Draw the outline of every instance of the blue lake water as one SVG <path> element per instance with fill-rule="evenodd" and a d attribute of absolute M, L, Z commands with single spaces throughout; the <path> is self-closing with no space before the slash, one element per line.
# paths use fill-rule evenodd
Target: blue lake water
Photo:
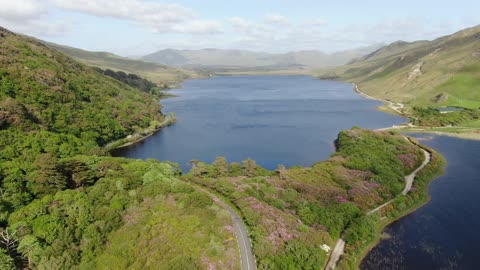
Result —
<path fill-rule="evenodd" d="M 207 79 L 191 80 L 184 83 L 181 89 L 170 91 L 178 97 L 162 100 L 163 112 L 174 112 L 177 117 L 177 123 L 161 130 L 141 143 L 114 151 L 113 155 L 133 158 L 167 160 L 179 163 L 184 170 L 188 170 L 188 162 L 193 159 L 211 162 L 218 156 L 225 156 L 229 162 L 238 162 L 248 158 L 256 160 L 258 164 L 269 169 L 275 169 L 279 163 L 287 166 L 300 165 L 309 165 L 327 158 L 334 150 L 334 141 L 339 131 L 356 126 L 375 129 L 405 122 L 404 118 L 380 112 L 374 109 L 382 103 L 361 97 L 354 92 L 351 84 L 317 79 L 309 76 L 227 76 Z"/>
<path fill-rule="evenodd" d="M 478 247 L 480 240 L 480 142 L 447 137 L 435 136 L 428 140 L 424 140 L 420 142 L 437 150 L 447 159 L 448 163 L 445 174 L 432 182 L 429 191 L 431 198 L 430 202 L 416 211 L 392 224 L 384 231 L 392 237 L 383 241 L 369 253 L 362 264 L 361 269 L 406 269 L 410 270 L 439 269 L 458 269 L 473 270 L 480 269 Z"/>
<path fill-rule="evenodd" d="M 293 165 L 310 165 L 317 161 L 326 159 L 334 150 L 333 142 L 339 131 L 356 126 L 375 129 L 405 122 L 404 118 L 383 113 L 374 109 L 380 102 L 366 99 L 354 93 L 350 84 L 321 80 L 305 76 L 236 76 L 186 81 L 182 88 L 171 92 L 179 96 L 162 101 L 164 112 L 176 112 L 178 122 L 174 125 L 163 129 L 143 142 L 126 148 L 116 150 L 113 155 L 133 158 L 167 160 L 179 163 L 184 170 L 188 170 L 187 162 L 193 159 L 210 162 L 217 156 L 225 156 L 230 161 L 240 161 L 250 157 L 263 166 L 273 170 L 278 164 Z M 361 269 L 480 269 L 477 257 L 477 246 L 480 240 L 480 142 L 444 137 L 433 137 L 422 142 L 436 149 L 448 159 L 447 172 L 432 183 L 429 191 L 433 200 L 417 211 L 385 228 L 392 238 L 383 241 L 371 251 L 362 264 Z"/>

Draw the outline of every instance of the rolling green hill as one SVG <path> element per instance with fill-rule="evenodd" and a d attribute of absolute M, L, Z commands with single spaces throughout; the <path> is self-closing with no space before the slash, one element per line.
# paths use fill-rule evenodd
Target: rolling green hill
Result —
<path fill-rule="evenodd" d="M 108 52 L 93 52 L 71 47 L 48 42 L 41 41 L 51 48 L 61 52 L 87 65 L 104 69 L 109 69 L 117 71 L 123 71 L 127 73 L 137 74 L 143 77 L 147 78 L 160 85 L 168 86 L 182 81 L 189 78 L 194 78 L 199 76 L 196 72 L 179 68 L 171 67 L 164 65 L 153 63 L 151 63 L 119 56 Z"/>
<path fill-rule="evenodd" d="M 406 103 L 415 106 L 456 106 L 468 108 L 480 108 L 480 25 L 457 32 L 448 36 L 441 37 L 431 41 L 404 42 L 400 41 L 390 44 L 347 65 L 330 70 L 319 71 L 318 75 L 325 78 L 334 78 L 357 83 L 362 91 L 375 97 Z"/>

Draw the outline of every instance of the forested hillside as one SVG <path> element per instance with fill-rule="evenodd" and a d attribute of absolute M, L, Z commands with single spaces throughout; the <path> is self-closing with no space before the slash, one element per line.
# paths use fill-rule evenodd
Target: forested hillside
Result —
<path fill-rule="evenodd" d="M 34 40 L 0 28 L 0 269 L 26 268 L 41 269 L 146 269 L 201 269 L 213 266 L 219 269 L 237 269 L 238 257 L 229 216 L 207 196 L 177 179 L 179 172 L 177 165 L 152 161 L 135 161 L 118 158 L 105 157 L 103 145 L 154 125 L 164 120 L 157 97 L 146 91 L 129 86 L 113 78 L 108 77 Z M 158 256 L 159 247 L 150 238 L 162 234 L 162 256 Z M 135 76 L 135 82 L 145 82 Z"/>

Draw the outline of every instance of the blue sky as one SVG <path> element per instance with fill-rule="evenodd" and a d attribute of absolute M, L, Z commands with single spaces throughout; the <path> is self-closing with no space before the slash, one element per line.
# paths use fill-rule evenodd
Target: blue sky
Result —
<path fill-rule="evenodd" d="M 420 0 L 384 1 L 364 1 L 262 0 L 244 0 L 240 1 L 216 0 L 180 0 L 174 1 L 132 0 L 0 0 L 0 25 L 15 31 L 58 43 L 94 51 L 108 51 L 123 55 L 141 55 L 165 48 L 192 49 L 206 48 L 245 49 L 270 52 L 283 52 L 297 50 L 317 50 L 331 52 L 399 40 L 411 41 L 421 39 L 431 39 L 479 24 L 480 1 L 459 0 L 453 1 L 424 1 Z"/>

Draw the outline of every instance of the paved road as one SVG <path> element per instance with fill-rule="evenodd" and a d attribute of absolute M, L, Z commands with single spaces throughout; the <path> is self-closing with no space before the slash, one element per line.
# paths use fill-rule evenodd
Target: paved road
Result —
<path fill-rule="evenodd" d="M 196 186 L 200 190 L 210 195 L 213 200 L 220 205 L 225 209 L 231 214 L 235 229 L 235 233 L 239 247 L 240 252 L 241 268 L 243 270 L 257 270 L 255 258 L 253 254 L 251 242 L 249 237 L 248 232 L 242 220 L 238 215 L 233 208 L 213 194 L 207 190 L 203 188 Z"/>
<path fill-rule="evenodd" d="M 325 268 L 325 270 L 331 270 L 335 269 L 337 263 L 340 258 L 344 253 L 345 241 L 342 235 L 337 241 L 335 246 L 330 255 L 329 259 Z M 423 169 L 430 161 L 431 157 L 430 153 L 425 150 L 419 146 L 423 152 L 425 157 L 423 162 L 414 172 L 409 175 L 405 176 L 405 187 L 403 191 L 402 190 L 402 195 L 405 195 L 411 190 L 414 179 L 419 171 Z M 391 203 L 395 198 L 391 200 L 370 211 L 365 214 L 370 215 L 380 210 Z M 411 142 L 406 136 L 405 139 Z"/>

